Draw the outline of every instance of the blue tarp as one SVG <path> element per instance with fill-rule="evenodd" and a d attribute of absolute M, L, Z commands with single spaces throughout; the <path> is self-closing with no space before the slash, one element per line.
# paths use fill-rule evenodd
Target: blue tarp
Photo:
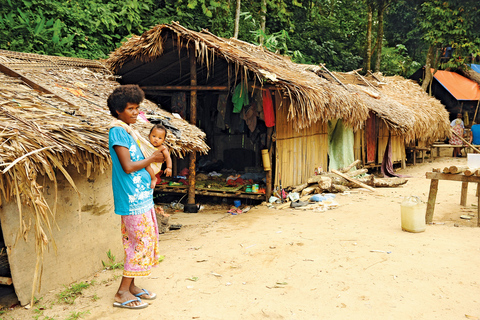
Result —
<path fill-rule="evenodd" d="M 471 64 L 472 71 L 473 69 L 475 72 L 480 73 L 480 65 L 478 64 Z"/>

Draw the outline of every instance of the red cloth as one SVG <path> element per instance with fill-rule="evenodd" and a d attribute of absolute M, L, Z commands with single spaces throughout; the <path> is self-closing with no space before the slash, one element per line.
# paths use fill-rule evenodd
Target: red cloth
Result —
<path fill-rule="evenodd" d="M 367 157 L 367 163 L 374 162 L 375 162 L 376 158 L 376 143 L 377 141 L 376 126 L 374 113 L 370 112 L 370 115 L 366 122 L 365 131 L 366 131 L 366 135 Z"/>
<path fill-rule="evenodd" d="M 263 103 L 263 109 L 266 127 L 271 127 L 275 126 L 275 116 L 274 112 L 273 103 L 270 91 L 267 89 L 262 91 Z"/>

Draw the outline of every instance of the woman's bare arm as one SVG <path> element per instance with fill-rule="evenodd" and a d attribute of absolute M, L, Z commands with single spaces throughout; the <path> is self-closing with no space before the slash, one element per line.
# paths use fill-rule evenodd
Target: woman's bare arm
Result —
<path fill-rule="evenodd" d="M 155 151 L 151 156 L 143 160 L 137 161 L 132 161 L 130 157 L 130 153 L 128 148 L 121 146 L 117 145 L 113 147 L 116 153 L 120 163 L 125 173 L 129 174 L 147 167 L 149 165 L 154 162 L 163 162 L 165 159 L 163 152 L 159 150 Z"/>

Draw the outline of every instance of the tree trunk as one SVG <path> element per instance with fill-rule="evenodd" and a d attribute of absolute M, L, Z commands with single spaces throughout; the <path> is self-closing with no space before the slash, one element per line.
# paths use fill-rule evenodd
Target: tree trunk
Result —
<path fill-rule="evenodd" d="M 430 45 L 429 48 L 425 65 L 425 77 L 422 84 L 422 89 L 426 91 L 431 81 L 432 81 L 433 75 L 431 71 L 432 62 L 434 54 L 435 49 L 435 45 Z"/>
<path fill-rule="evenodd" d="M 266 5 L 266 0 L 262 0 L 261 11 L 261 29 L 262 33 L 260 37 L 260 45 L 263 45 L 264 41 L 264 37 L 266 25 L 266 10 L 267 3 Z"/>
<path fill-rule="evenodd" d="M 379 6 L 378 11 L 378 22 L 377 39 L 376 48 L 377 46 L 377 51 L 375 67 L 375 72 L 380 72 L 380 68 L 382 49 L 384 30 L 384 16 L 385 6 L 382 2 Z"/>
<path fill-rule="evenodd" d="M 241 0 L 236 0 L 236 12 L 235 16 L 234 33 L 233 38 L 237 39 L 238 38 L 239 26 L 240 12 L 241 4 Z"/>
<path fill-rule="evenodd" d="M 371 59 L 372 51 L 371 53 L 372 41 L 372 28 L 373 12 L 372 4 L 368 3 L 367 22 L 367 33 L 366 38 L 367 36 L 367 41 L 366 56 L 365 71 L 367 71 L 371 70 Z"/>

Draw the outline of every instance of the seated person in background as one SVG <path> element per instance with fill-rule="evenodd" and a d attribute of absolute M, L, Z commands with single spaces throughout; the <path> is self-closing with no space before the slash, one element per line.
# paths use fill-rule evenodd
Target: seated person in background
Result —
<path fill-rule="evenodd" d="M 462 113 L 458 113 L 457 116 L 458 117 L 451 122 L 451 127 L 454 127 L 456 123 L 455 123 L 458 118 L 460 120 L 462 129 L 464 129 L 465 128 L 464 123 L 462 119 Z"/>
<path fill-rule="evenodd" d="M 462 126 L 462 120 L 458 118 L 457 118 L 454 125 L 452 129 L 454 133 L 458 134 L 456 135 L 452 133 L 452 135 L 449 142 L 451 145 L 463 145 L 463 141 L 458 137 L 463 137 L 463 132 L 464 130 Z M 454 147 L 453 149 L 453 153 L 452 157 L 461 157 L 461 147 Z"/>
<path fill-rule="evenodd" d="M 473 145 L 480 145 L 480 124 L 476 124 L 474 121 L 471 129 L 470 141 L 469 142 Z"/>

